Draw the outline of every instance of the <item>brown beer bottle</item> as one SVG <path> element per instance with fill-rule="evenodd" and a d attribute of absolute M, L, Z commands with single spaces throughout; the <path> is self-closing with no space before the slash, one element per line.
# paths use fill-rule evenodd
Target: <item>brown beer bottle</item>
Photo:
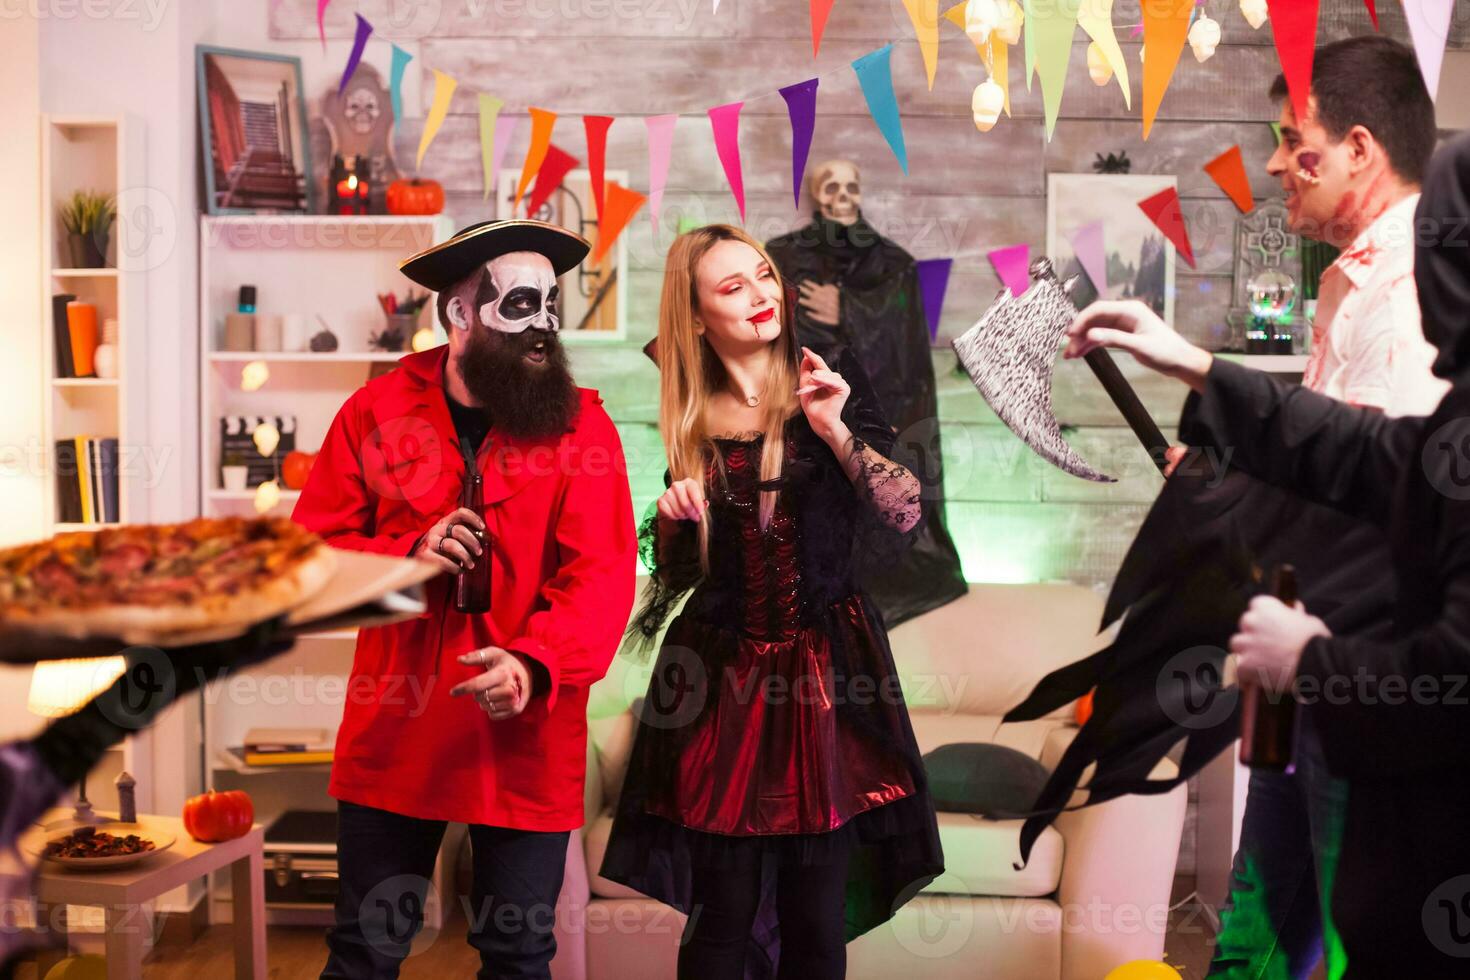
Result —
<path fill-rule="evenodd" d="M 1294 746 L 1296 700 L 1291 690 L 1275 694 L 1256 684 L 1241 683 L 1240 690 L 1242 700 L 1240 762 L 1253 768 L 1275 771 L 1286 771 L 1292 763 Z M 1276 597 L 1289 607 L 1294 606 L 1298 599 L 1297 581 L 1294 566 L 1284 563 L 1277 569 L 1273 591 Z"/>
<path fill-rule="evenodd" d="M 474 567 L 458 572 L 455 590 L 455 607 L 457 612 L 467 614 L 485 613 L 490 610 L 491 566 L 491 556 L 485 531 L 469 528 L 481 546 L 481 553 L 474 557 Z M 461 505 L 475 513 L 484 524 L 485 520 L 483 500 L 483 478 L 474 465 L 474 460 L 471 456 L 467 461 L 467 473 L 462 493 Z"/>

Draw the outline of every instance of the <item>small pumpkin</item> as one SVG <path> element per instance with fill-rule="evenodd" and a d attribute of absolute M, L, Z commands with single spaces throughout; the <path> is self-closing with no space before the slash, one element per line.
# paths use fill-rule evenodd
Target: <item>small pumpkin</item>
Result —
<path fill-rule="evenodd" d="M 415 177 L 396 180 L 389 185 L 386 192 L 386 206 L 391 215 L 433 215 L 442 212 L 444 203 L 444 192 L 439 182 Z"/>
<path fill-rule="evenodd" d="M 300 451 L 292 451 L 287 454 L 282 463 L 282 477 L 287 488 L 298 491 L 304 487 L 317 454 Z"/>
<path fill-rule="evenodd" d="M 194 839 L 203 842 L 219 842 L 238 838 L 249 832 L 254 822 L 254 804 L 246 792 L 239 790 L 222 792 L 211 791 L 187 800 L 183 809 L 182 818 L 185 829 Z"/>

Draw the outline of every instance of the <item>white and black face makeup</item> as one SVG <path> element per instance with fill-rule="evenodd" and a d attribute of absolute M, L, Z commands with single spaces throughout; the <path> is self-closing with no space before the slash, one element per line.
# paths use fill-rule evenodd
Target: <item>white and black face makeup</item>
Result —
<path fill-rule="evenodd" d="M 559 291 L 550 259 L 538 253 L 516 252 L 500 256 L 487 263 L 475 289 L 473 305 L 477 319 L 485 326 L 504 333 L 521 333 L 529 328 L 557 332 L 560 326 L 557 304 Z M 455 324 L 466 330 L 468 322 Z"/>

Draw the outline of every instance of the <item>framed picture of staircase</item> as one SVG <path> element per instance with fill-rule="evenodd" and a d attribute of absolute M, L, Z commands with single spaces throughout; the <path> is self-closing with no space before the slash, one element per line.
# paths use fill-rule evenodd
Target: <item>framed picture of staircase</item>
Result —
<path fill-rule="evenodd" d="M 200 120 L 199 131 L 205 210 L 210 214 L 315 213 L 315 190 L 309 176 L 311 171 L 300 60 L 294 57 L 207 46 L 196 46 L 196 65 Z"/>

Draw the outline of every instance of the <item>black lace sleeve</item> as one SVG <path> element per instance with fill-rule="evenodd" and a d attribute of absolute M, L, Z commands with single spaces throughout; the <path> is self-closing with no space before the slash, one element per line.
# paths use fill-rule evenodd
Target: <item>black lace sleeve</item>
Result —
<path fill-rule="evenodd" d="M 853 435 L 853 452 L 857 470 L 852 479 L 862 501 L 857 528 L 857 543 L 860 548 L 892 557 L 902 552 L 917 537 L 924 518 L 922 485 L 905 458 L 905 452 L 898 435 L 888 423 L 869 379 L 855 355 L 847 348 L 837 356 L 833 367 L 848 383 L 851 389 L 842 417 Z"/>
<path fill-rule="evenodd" d="M 639 552 L 642 563 L 649 572 L 648 582 L 625 635 L 622 652 L 644 658 L 651 650 L 655 639 L 675 607 L 686 593 L 698 583 L 702 576 L 698 551 L 697 525 L 689 521 L 679 521 L 673 535 L 664 531 L 655 504 L 651 504 L 639 528 Z M 666 470 L 664 476 L 665 487 L 671 485 L 671 474 Z"/>

